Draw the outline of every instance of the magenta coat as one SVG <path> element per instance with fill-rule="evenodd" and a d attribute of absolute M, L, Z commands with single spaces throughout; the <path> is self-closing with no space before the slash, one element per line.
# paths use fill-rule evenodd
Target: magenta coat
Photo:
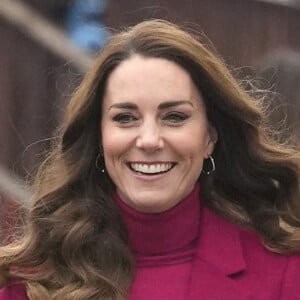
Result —
<path fill-rule="evenodd" d="M 213 213 L 208 209 L 204 208 L 202 217 L 200 233 L 201 238 L 199 244 L 196 257 L 192 268 L 190 292 L 187 300 L 300 300 L 300 255 L 290 256 L 277 255 L 266 250 L 261 244 L 256 234 L 239 228 Z M 6 287 L 0 291 L 0 300 L 27 300 L 23 287 L 19 285 L 14 285 Z"/>

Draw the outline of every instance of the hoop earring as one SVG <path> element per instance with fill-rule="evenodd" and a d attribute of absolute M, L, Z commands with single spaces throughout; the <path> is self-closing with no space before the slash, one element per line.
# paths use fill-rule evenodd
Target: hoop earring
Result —
<path fill-rule="evenodd" d="M 208 171 L 206 171 L 202 169 L 202 172 L 207 175 L 208 175 L 214 172 L 216 168 L 215 169 L 215 164 L 214 160 L 212 156 L 207 157 L 210 159 L 211 167 L 212 168 Z"/>
<path fill-rule="evenodd" d="M 96 169 L 98 169 L 101 173 L 105 173 L 105 167 L 102 166 L 101 168 L 101 165 L 104 165 L 104 161 L 103 157 L 104 158 L 102 153 L 100 151 L 97 156 L 95 162 Z M 100 158 L 101 160 L 99 163 Z"/>

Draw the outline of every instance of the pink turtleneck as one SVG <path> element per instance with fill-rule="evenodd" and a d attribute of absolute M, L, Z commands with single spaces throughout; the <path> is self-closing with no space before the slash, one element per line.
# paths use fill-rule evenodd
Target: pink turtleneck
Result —
<path fill-rule="evenodd" d="M 136 265 L 135 278 L 132 286 L 130 295 L 132 300 L 164 299 L 181 300 L 186 299 L 187 291 L 189 284 L 192 263 L 196 248 L 199 229 L 200 215 L 199 192 L 199 187 L 197 184 L 190 195 L 176 206 L 165 212 L 153 214 L 142 213 L 135 210 L 127 205 L 116 195 L 117 202 L 121 210 L 122 217 L 128 232 L 129 243 L 136 260 Z"/>

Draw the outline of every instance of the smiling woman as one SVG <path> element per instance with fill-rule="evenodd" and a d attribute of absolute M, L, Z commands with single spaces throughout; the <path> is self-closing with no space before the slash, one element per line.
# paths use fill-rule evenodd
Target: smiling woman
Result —
<path fill-rule="evenodd" d="M 33 205 L 28 214 L 24 234 L 14 242 L 0 248 L 0 265 L 7 284 L 0 292 L 0 300 L 20 299 L 87 300 L 143 300 L 162 299 L 183 300 L 240 299 L 270 300 L 277 299 L 291 300 L 299 299 L 300 245 L 299 152 L 277 143 L 264 127 L 265 115 L 259 99 L 255 99 L 245 92 L 219 58 L 210 51 L 195 37 L 171 23 L 159 19 L 140 23 L 113 36 L 101 53 L 72 98 L 66 112 L 60 137 L 37 175 Z"/>
<path fill-rule="evenodd" d="M 208 158 L 212 153 L 216 139 L 215 131 L 208 123 L 204 104 L 199 93 L 188 72 L 178 65 L 166 59 L 156 58 L 148 58 L 134 54 L 132 57 L 124 61 L 112 72 L 107 82 L 107 86 L 103 101 L 101 132 L 105 163 L 108 173 L 115 184 L 117 192 L 128 205 L 141 212 L 162 212 L 174 207 L 192 191 L 202 170 L 203 160 Z"/>

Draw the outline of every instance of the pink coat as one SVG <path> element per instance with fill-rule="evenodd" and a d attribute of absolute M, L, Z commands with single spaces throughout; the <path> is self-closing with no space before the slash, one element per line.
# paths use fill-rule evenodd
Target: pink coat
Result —
<path fill-rule="evenodd" d="M 23 285 L 19 284 L 11 284 L 0 290 L 0 299 L 3 300 L 27 300 L 26 291 Z"/>
<path fill-rule="evenodd" d="M 239 228 L 213 213 L 209 209 L 204 208 L 201 220 L 200 239 L 196 257 L 192 268 L 190 292 L 187 300 L 300 300 L 300 255 L 290 256 L 277 255 L 266 250 L 261 244 L 256 234 Z M 27 300 L 23 287 L 19 285 L 8 286 L 0 291 L 0 300 Z"/>

